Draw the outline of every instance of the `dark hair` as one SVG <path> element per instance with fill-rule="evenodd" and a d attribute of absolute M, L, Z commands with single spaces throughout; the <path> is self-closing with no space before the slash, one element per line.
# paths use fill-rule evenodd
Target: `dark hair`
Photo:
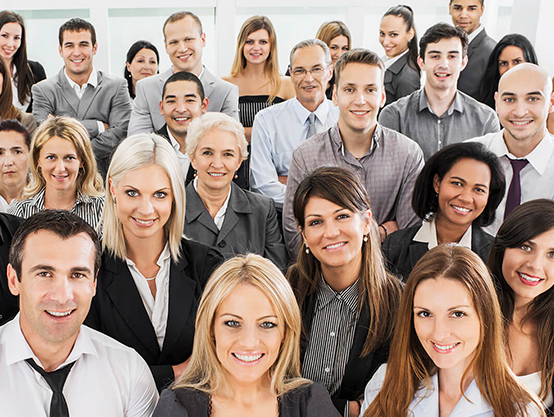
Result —
<path fill-rule="evenodd" d="M 420 73 L 420 68 L 417 61 L 418 55 L 417 35 L 415 26 L 413 9 L 407 5 L 397 5 L 399 6 L 392 7 L 387 10 L 383 16 L 394 16 L 398 17 L 402 19 L 406 25 L 406 30 L 408 31 L 413 30 L 415 36 L 408 43 L 408 51 L 407 62 L 410 67 L 416 70 L 419 75 Z"/>
<path fill-rule="evenodd" d="M 492 246 L 488 261 L 488 265 L 497 285 L 500 303 L 506 327 L 512 322 L 514 310 L 514 292 L 504 278 L 502 269 L 505 252 L 507 248 L 516 248 L 544 233 L 554 229 L 554 201 L 547 199 L 537 199 L 522 204 L 514 209 L 507 217 L 499 229 Z M 539 344 L 539 349 L 541 368 L 541 391 L 540 396 L 544 399 L 554 383 L 554 346 L 552 342 L 554 338 L 554 286 L 536 297 L 530 304 L 521 325 L 528 322 L 537 324 L 536 334 Z"/>
<path fill-rule="evenodd" d="M 203 101 L 205 97 L 204 89 L 202 83 L 199 78 L 195 75 L 189 72 L 185 71 L 181 71 L 176 73 L 175 73 L 168 78 L 164 84 L 162 91 L 162 101 L 165 96 L 166 88 L 168 84 L 175 82 L 184 81 L 191 82 L 195 83 L 197 87 L 197 91 L 200 97 L 200 101 Z"/>
<path fill-rule="evenodd" d="M 508 46 L 515 46 L 522 50 L 525 62 L 532 63 L 538 65 L 538 59 L 533 46 L 529 40 L 524 36 L 520 34 L 508 34 L 501 39 L 496 45 L 490 55 L 486 69 L 480 85 L 479 101 L 495 109 L 495 103 L 494 96 L 497 91 L 500 78 L 499 65 L 499 58 L 503 50 Z"/>
<path fill-rule="evenodd" d="M 200 35 L 204 34 L 203 33 L 203 29 L 201 21 L 197 15 L 191 12 L 187 11 L 179 11 L 181 12 L 176 12 L 172 14 L 168 17 L 164 23 L 162 30 L 165 40 L 165 29 L 168 23 L 173 23 L 179 21 L 188 17 L 192 18 L 197 24 L 199 28 Z"/>
<path fill-rule="evenodd" d="M 415 213 L 422 219 L 426 219 L 430 213 L 435 213 L 439 210 L 438 197 L 433 186 L 435 175 L 441 181 L 457 162 L 463 159 L 470 159 L 486 164 L 489 168 L 491 175 L 488 200 L 483 212 L 473 221 L 474 225 L 481 227 L 490 225 L 494 220 L 496 210 L 504 196 L 506 186 L 504 172 L 497 156 L 482 144 L 477 142 L 464 142 L 447 146 L 429 158 L 416 180 L 412 197 L 412 207 Z"/>
<path fill-rule="evenodd" d="M 83 19 L 79 18 L 72 18 L 60 26 L 59 31 L 59 46 L 63 48 L 63 37 L 65 32 L 77 32 L 86 31 L 90 32 L 91 36 L 92 46 L 94 46 L 97 42 L 96 34 L 94 26 L 89 22 Z"/>
<path fill-rule="evenodd" d="M 22 116 L 20 110 L 16 108 L 13 104 L 12 85 L 10 79 L 10 74 L 9 70 L 3 60 L 4 59 L 0 59 L 0 75 L 2 76 L 3 80 L 2 84 L 0 88 L 0 119 L 14 119 L 21 120 Z"/>
<path fill-rule="evenodd" d="M 420 41 L 419 46 L 420 50 L 419 55 L 422 60 L 425 60 L 425 54 L 428 44 L 437 43 L 444 39 L 460 38 L 462 49 L 462 58 L 467 55 L 469 40 L 465 31 L 459 27 L 455 27 L 446 23 L 439 23 L 432 26 L 425 32 Z"/>
<path fill-rule="evenodd" d="M 78 216 L 65 210 L 43 210 L 26 219 L 17 230 L 13 237 L 9 253 L 9 262 L 15 271 L 20 282 L 21 280 L 21 271 L 25 245 L 26 241 L 29 236 L 42 230 L 48 231 L 65 240 L 82 233 L 86 233 L 93 242 L 95 249 L 94 275 L 99 270 L 101 262 L 101 250 L 100 241 L 96 232 L 91 226 Z"/>
<path fill-rule="evenodd" d="M 14 77 L 18 90 L 18 99 L 20 103 L 24 103 L 27 99 L 31 97 L 31 88 L 34 82 L 34 77 L 31 69 L 28 64 L 26 46 L 26 31 L 23 18 L 22 16 L 12 11 L 5 10 L 5 11 L 0 12 L 0 30 L 6 23 L 18 23 L 21 27 L 21 42 L 20 46 L 13 57 L 13 64 L 17 70 Z"/>
<path fill-rule="evenodd" d="M 386 71 L 384 64 L 377 54 L 369 50 L 360 48 L 356 48 L 348 51 L 339 57 L 334 67 L 335 83 L 338 86 L 341 73 L 348 64 L 353 63 L 357 63 L 375 66 L 381 69 L 381 79 L 384 80 L 385 71 Z"/>
<path fill-rule="evenodd" d="M 132 62 L 139 51 L 143 49 L 150 49 L 155 53 L 158 65 L 160 60 L 159 53 L 156 47 L 151 43 L 147 41 L 143 40 L 139 40 L 134 43 L 129 49 L 126 56 L 126 63 L 132 63 Z M 131 98 L 135 98 L 136 96 L 131 74 L 126 65 L 125 66 L 124 73 L 124 77 L 128 83 L 128 87 Z M 159 73 L 159 70 L 156 72 Z"/>
<path fill-rule="evenodd" d="M 8 120 L 4 120 L 0 122 L 0 132 L 16 132 L 23 135 L 25 144 L 28 150 L 30 149 L 31 136 L 27 128 L 18 121 L 13 119 Z"/>

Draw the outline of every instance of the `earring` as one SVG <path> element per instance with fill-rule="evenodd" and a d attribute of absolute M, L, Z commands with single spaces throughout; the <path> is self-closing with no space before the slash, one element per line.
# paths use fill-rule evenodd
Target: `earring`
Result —
<path fill-rule="evenodd" d="M 307 246 L 305 250 L 306 254 L 309 254 L 310 252 L 309 248 Z"/>
<path fill-rule="evenodd" d="M 78 175 L 84 175 L 85 173 L 84 167 L 81 166 L 78 171 Z"/>
<path fill-rule="evenodd" d="M 112 198 L 114 202 L 115 205 L 116 203 L 116 199 L 115 195 L 112 195 Z"/>
<path fill-rule="evenodd" d="M 364 235 L 363 240 L 365 242 L 369 241 L 368 240 L 368 235 Z"/>
<path fill-rule="evenodd" d="M 238 174 L 236 173 L 239 171 L 235 172 L 234 179 L 237 179 L 238 178 Z"/>
<path fill-rule="evenodd" d="M 194 172 L 193 177 L 196 178 L 197 176 L 198 175 L 196 170 L 194 170 Z"/>

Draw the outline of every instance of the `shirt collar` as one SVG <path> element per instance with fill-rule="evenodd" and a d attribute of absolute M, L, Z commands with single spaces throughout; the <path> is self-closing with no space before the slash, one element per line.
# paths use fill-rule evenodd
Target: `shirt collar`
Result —
<path fill-rule="evenodd" d="M 89 83 L 92 87 L 96 88 L 98 81 L 97 71 L 93 68 L 88 80 L 83 85 L 83 87 L 81 87 L 76 83 L 69 77 L 65 68 L 64 69 L 64 74 L 70 85 L 74 90 L 76 87 L 80 89 L 84 88 Z"/>
<path fill-rule="evenodd" d="M 541 140 L 537 146 L 527 155 L 525 157 L 528 161 L 539 174 L 543 175 L 547 167 L 554 150 L 554 138 L 550 133 L 546 132 L 545 136 Z M 503 129 L 498 136 L 492 141 L 490 149 L 494 153 L 499 157 L 504 156 L 508 157 L 510 159 L 522 159 L 516 157 L 512 154 L 509 151 L 504 140 L 504 135 L 505 129 Z"/>
<path fill-rule="evenodd" d="M 397 62 L 398 60 L 409 52 L 409 49 L 407 49 L 407 50 L 397 56 L 392 58 L 388 58 L 386 55 L 381 58 L 382 59 L 386 69 L 390 68 L 393 64 Z"/>
<path fill-rule="evenodd" d="M 230 199 L 232 188 L 231 184 L 229 184 L 229 191 L 225 201 L 224 202 L 222 206 L 216 215 L 216 217 L 221 217 L 225 215 Z M 195 177 L 193 181 L 193 186 L 198 195 L 197 187 L 198 181 L 198 177 Z M 215 223 L 215 218 L 214 221 Z"/>
<path fill-rule="evenodd" d="M 322 309 L 335 299 L 337 299 L 345 303 L 353 313 L 357 313 L 359 293 L 359 279 L 356 280 L 351 286 L 340 292 L 333 290 L 325 280 L 323 276 L 321 276 L 320 284 L 317 291 L 318 309 Z"/>
<path fill-rule="evenodd" d="M 168 138 L 169 138 L 171 144 L 175 151 L 182 153 L 180 150 L 180 145 L 176 139 L 174 137 L 171 132 L 169 128 L 167 127 Z"/>
<path fill-rule="evenodd" d="M 427 221 L 423 221 L 422 225 L 414 237 L 414 241 L 423 243 L 427 243 L 429 250 L 435 248 L 438 244 L 436 228 L 435 221 L 435 217 L 431 215 L 431 218 Z M 469 227 L 460 240 L 458 245 L 466 247 L 471 249 L 472 233 L 472 227 Z"/>
<path fill-rule="evenodd" d="M 468 43 L 470 43 L 484 30 L 484 26 L 480 24 L 478 28 L 473 31 L 469 36 L 468 34 Z"/>
<path fill-rule="evenodd" d="M 169 247 L 169 241 L 167 241 L 156 263 L 158 266 L 163 267 L 165 261 L 166 263 L 168 259 L 169 259 L 171 255 Z M 127 265 L 136 268 L 136 264 L 130 259 L 129 258 L 125 258 Z"/>
<path fill-rule="evenodd" d="M 309 117 L 311 112 L 304 107 L 298 100 L 295 96 L 292 101 L 293 108 L 298 118 L 302 124 L 305 124 Z M 317 109 L 313 112 L 318 120 L 319 120 L 324 126 L 329 112 L 329 105 L 330 101 L 328 99 L 324 98 L 323 102 L 319 105 Z"/>
<path fill-rule="evenodd" d="M 457 90 L 453 101 L 449 108 L 445 114 L 451 116 L 454 110 L 458 111 L 460 113 L 464 113 L 464 107 L 462 97 L 459 91 Z M 435 114 L 430 106 L 426 97 L 425 87 L 422 87 L 420 96 L 419 101 L 419 112 L 423 111 L 424 109 L 428 109 L 431 113 Z"/>
<path fill-rule="evenodd" d="M 30 204 L 40 209 L 44 209 L 45 195 L 45 186 L 34 196 L 30 200 Z M 92 197 L 84 194 L 79 191 L 77 191 L 75 206 L 81 204 L 86 204 L 92 202 Z"/>
<path fill-rule="evenodd" d="M 330 138 L 332 142 L 337 148 L 344 158 L 345 155 L 345 148 L 344 143 L 341 136 L 339 127 L 338 123 L 331 127 Z M 383 130 L 381 125 L 377 122 L 372 138 L 372 142 L 371 147 L 367 154 L 368 155 L 372 153 L 376 148 L 380 146 L 381 139 L 383 134 Z"/>

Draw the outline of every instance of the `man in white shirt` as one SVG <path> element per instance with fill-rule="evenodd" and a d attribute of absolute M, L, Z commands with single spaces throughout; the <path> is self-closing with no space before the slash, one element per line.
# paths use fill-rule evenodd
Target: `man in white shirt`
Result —
<path fill-rule="evenodd" d="M 96 286 L 96 274 L 100 265 L 100 246 L 97 235 L 89 225 L 77 216 L 66 211 L 46 210 L 31 217 L 18 229 L 12 241 L 7 272 L 10 291 L 19 296 L 20 312 L 14 319 L 0 328 L 0 402 L 3 416 L 97 416 L 110 417 L 151 416 L 159 396 L 152 375 L 146 364 L 135 351 L 81 324 L 87 315 Z"/>
<path fill-rule="evenodd" d="M 501 77 L 496 95 L 496 110 L 504 130 L 473 139 L 484 144 L 499 157 L 506 176 L 507 192 L 497 210 L 494 223 L 484 230 L 495 236 L 508 211 L 521 203 L 540 198 L 554 199 L 554 137 L 547 131 L 546 122 L 548 115 L 554 111 L 554 98 L 552 94 L 552 81 L 547 72 L 533 64 L 525 63 L 512 68 Z"/>
<path fill-rule="evenodd" d="M 285 195 L 286 185 L 293 150 L 310 137 L 328 129 L 338 121 L 338 109 L 324 94 L 333 73 L 333 69 L 329 50 L 326 44 L 316 38 L 300 42 L 294 46 L 290 54 L 291 79 L 295 89 L 296 97 L 263 110 L 256 115 L 252 129 L 251 144 L 251 165 L 253 184 L 253 189 L 273 199 L 278 210 L 282 210 Z"/>

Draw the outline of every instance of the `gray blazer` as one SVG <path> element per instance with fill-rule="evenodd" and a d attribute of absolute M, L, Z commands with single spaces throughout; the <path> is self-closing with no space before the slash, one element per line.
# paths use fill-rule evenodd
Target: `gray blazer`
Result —
<path fill-rule="evenodd" d="M 141 132 L 155 132 L 162 128 L 165 124 L 165 119 L 160 113 L 159 103 L 162 98 L 162 92 L 163 86 L 168 78 L 173 74 L 173 66 L 166 71 L 155 76 L 149 77 L 139 81 L 136 86 L 136 97 L 133 104 L 133 109 L 129 126 L 129 135 Z M 238 120 L 238 87 L 219 78 L 213 75 L 205 67 L 200 79 L 204 88 L 205 97 L 209 99 L 208 111 L 215 112 L 222 112 Z"/>
<path fill-rule="evenodd" d="M 408 54 L 405 54 L 386 70 L 385 75 L 384 82 L 386 94 L 386 102 L 385 106 L 392 103 L 400 98 L 407 96 L 420 88 L 420 77 L 417 71 L 408 65 L 407 60 Z"/>
<path fill-rule="evenodd" d="M 217 248 L 226 259 L 239 254 L 256 253 L 273 261 L 284 272 L 288 264 L 287 253 L 279 225 L 273 200 L 265 196 L 244 190 L 235 184 L 231 182 L 231 193 L 221 230 L 218 229 L 191 182 L 186 189 L 186 204 L 185 231 L 186 236 L 200 242 Z"/>
<path fill-rule="evenodd" d="M 489 58 L 497 42 L 488 36 L 484 28 L 469 45 L 468 50 L 468 63 L 465 68 L 461 73 L 458 82 L 458 89 L 476 99 L 477 99 L 482 79 L 486 70 Z"/>
<path fill-rule="evenodd" d="M 94 152 L 97 160 L 109 159 L 113 151 L 121 141 L 126 137 L 129 120 L 131 113 L 131 101 L 128 90 L 127 82 L 122 78 L 115 77 L 97 70 L 98 78 L 97 88 L 93 88 L 89 85 L 85 90 L 83 97 L 79 99 L 69 83 L 62 68 L 58 74 L 32 86 L 33 104 L 33 114 L 39 124 L 50 114 L 57 116 L 68 116 L 78 119 L 88 131 Z M 103 132 L 99 133 L 98 121 L 109 124 L 109 128 Z"/>

